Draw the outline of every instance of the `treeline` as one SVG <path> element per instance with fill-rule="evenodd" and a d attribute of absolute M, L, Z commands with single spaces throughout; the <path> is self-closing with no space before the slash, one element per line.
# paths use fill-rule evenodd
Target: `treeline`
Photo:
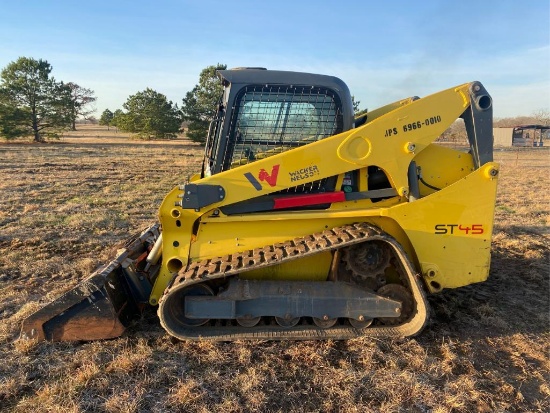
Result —
<path fill-rule="evenodd" d="M 58 81 L 51 75 L 52 67 L 46 60 L 23 57 L 8 64 L 0 73 L 0 137 L 7 139 L 32 136 L 36 142 L 42 142 L 49 138 L 57 138 L 62 131 L 69 129 L 76 130 L 77 117 L 86 119 L 96 109 L 92 106 L 97 99 L 93 91 L 71 82 Z M 149 88 L 130 96 L 120 109 L 113 111 L 106 109 L 101 115 L 99 122 L 103 125 L 114 126 L 123 131 L 131 133 L 138 137 L 147 139 L 172 138 L 182 131 L 182 123 L 186 122 L 188 138 L 198 142 L 205 142 L 209 122 L 215 110 L 223 88 L 216 75 L 216 70 L 226 69 L 226 65 L 218 64 L 206 68 L 201 71 L 198 84 L 183 98 L 181 107 L 167 99 L 165 95 Z"/>
<path fill-rule="evenodd" d="M 550 126 L 550 112 L 546 110 L 541 109 L 533 112 L 531 116 L 522 116 L 503 118 L 496 118 L 494 121 L 494 127 L 513 127 L 521 125 L 527 125 L 536 124 L 541 125 Z"/>
<path fill-rule="evenodd" d="M 541 109 L 536 111 L 530 116 L 523 116 L 500 118 L 495 118 L 493 122 L 493 127 L 513 127 L 523 125 L 534 125 L 532 124 L 550 126 L 550 111 Z M 464 122 L 462 119 L 457 119 L 438 139 L 439 142 L 452 142 L 454 143 L 467 142 L 467 135 Z"/>
<path fill-rule="evenodd" d="M 52 67 L 47 61 L 21 57 L 17 61 L 9 63 L 0 73 L 0 136 L 9 139 L 20 137 L 33 136 L 35 142 L 41 142 L 50 137 L 57 137 L 62 130 L 70 128 L 74 130 L 77 118 L 81 116 L 85 117 L 95 110 L 90 106 L 96 101 L 94 92 L 75 83 L 58 81 L 51 75 Z"/>
<path fill-rule="evenodd" d="M 114 126 L 124 131 L 133 133 L 142 138 L 170 138 L 182 131 L 182 123 L 186 122 L 187 129 L 186 133 L 187 137 L 196 142 L 205 142 L 210 121 L 217 107 L 223 88 L 217 76 L 215 71 L 226 69 L 226 65 L 217 63 L 202 70 L 199 76 L 199 83 L 183 98 L 181 108 L 166 99 L 166 96 L 148 88 L 144 91 L 131 95 L 123 105 L 123 109 L 118 109 L 113 112 L 109 109 L 104 110 L 99 121 L 100 125 Z"/>
<path fill-rule="evenodd" d="M 63 130 L 70 129 L 75 130 L 77 118 L 86 118 L 96 110 L 93 106 L 97 99 L 93 91 L 72 82 L 57 81 L 51 74 L 52 66 L 45 60 L 22 57 L 8 64 L 0 73 L 0 137 L 7 139 L 32 136 L 36 142 L 41 142 L 48 138 L 58 137 Z M 187 137 L 197 142 L 205 142 L 210 120 L 215 113 L 223 88 L 215 71 L 226 69 L 226 65 L 219 64 L 206 67 L 200 72 L 198 84 L 183 97 L 181 107 L 167 99 L 165 95 L 149 88 L 131 95 L 120 109 L 103 111 L 99 120 L 100 125 L 112 126 L 141 138 L 150 139 L 172 138 L 183 131 L 183 126 L 185 122 Z M 540 110 L 531 116 L 499 119 L 495 119 L 494 126 L 501 127 L 531 124 L 550 125 L 550 117 L 548 111 Z M 438 140 L 458 142 L 466 139 L 466 133 L 463 122 L 459 119 Z M 360 102 L 353 98 L 354 109 L 358 113 Z"/>

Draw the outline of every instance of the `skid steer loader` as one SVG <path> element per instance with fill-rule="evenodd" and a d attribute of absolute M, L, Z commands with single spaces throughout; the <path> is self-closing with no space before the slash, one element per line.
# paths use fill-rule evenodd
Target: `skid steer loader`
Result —
<path fill-rule="evenodd" d="M 467 83 L 423 98 L 413 97 L 392 103 L 355 118 L 350 91 L 339 78 L 314 74 L 247 68 L 218 71 L 224 90 L 209 129 L 202 171 L 185 183 L 172 189 L 160 206 L 159 222 L 128 241 L 115 258 L 61 297 L 29 316 L 23 323 L 22 337 L 51 340 L 91 340 L 118 337 L 134 316 L 148 306 L 157 306 L 161 326 L 177 339 L 235 340 L 240 339 L 345 339 L 359 336 L 400 337 L 417 335 L 426 324 L 429 312 L 426 294 L 486 280 L 489 272 L 491 239 L 498 169 L 492 158 L 492 99 L 480 82 Z M 468 153 L 433 143 L 458 117 L 464 119 L 470 147 Z"/>

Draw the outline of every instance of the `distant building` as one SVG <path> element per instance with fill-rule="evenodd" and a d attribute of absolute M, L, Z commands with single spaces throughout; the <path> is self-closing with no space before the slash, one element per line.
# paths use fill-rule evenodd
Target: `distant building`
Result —
<path fill-rule="evenodd" d="M 544 139 L 548 139 L 548 131 L 550 131 L 550 127 L 541 125 L 521 125 L 514 127 L 501 127 L 493 128 L 494 146 L 509 147 L 513 146 L 532 147 L 542 147 L 544 144 Z"/>

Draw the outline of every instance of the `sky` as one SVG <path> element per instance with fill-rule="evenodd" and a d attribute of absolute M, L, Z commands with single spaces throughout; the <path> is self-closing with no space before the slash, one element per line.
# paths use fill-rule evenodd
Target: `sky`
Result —
<path fill-rule="evenodd" d="M 498 118 L 530 115 L 539 110 L 550 111 L 550 0 L 375 1 L 324 0 L 224 1 L 205 0 L 109 1 L 28 0 L 24 1 L 0 0 L 0 69 L 21 56 L 47 60 L 53 67 L 53 78 L 95 90 L 97 117 L 106 107 L 112 111 L 121 108 L 129 96 L 150 87 L 180 106 L 183 96 L 197 84 L 200 71 L 207 66 L 222 63 L 230 67 L 264 67 L 271 69 L 310 72 L 336 76 L 345 81 L 362 108 L 372 109 L 409 96 L 423 96 L 474 80 L 481 81 L 494 99 L 494 116 Z"/>

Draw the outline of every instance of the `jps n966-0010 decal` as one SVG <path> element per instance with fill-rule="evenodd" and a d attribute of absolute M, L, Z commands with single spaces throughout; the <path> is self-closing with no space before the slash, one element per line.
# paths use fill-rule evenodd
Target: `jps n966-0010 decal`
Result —
<path fill-rule="evenodd" d="M 401 128 L 395 127 L 390 128 L 385 130 L 385 137 L 390 137 L 396 135 L 401 131 L 405 133 L 409 132 L 436 124 L 442 121 L 441 115 L 435 115 L 422 120 L 416 120 L 409 123 L 406 123 L 401 126 Z"/>

